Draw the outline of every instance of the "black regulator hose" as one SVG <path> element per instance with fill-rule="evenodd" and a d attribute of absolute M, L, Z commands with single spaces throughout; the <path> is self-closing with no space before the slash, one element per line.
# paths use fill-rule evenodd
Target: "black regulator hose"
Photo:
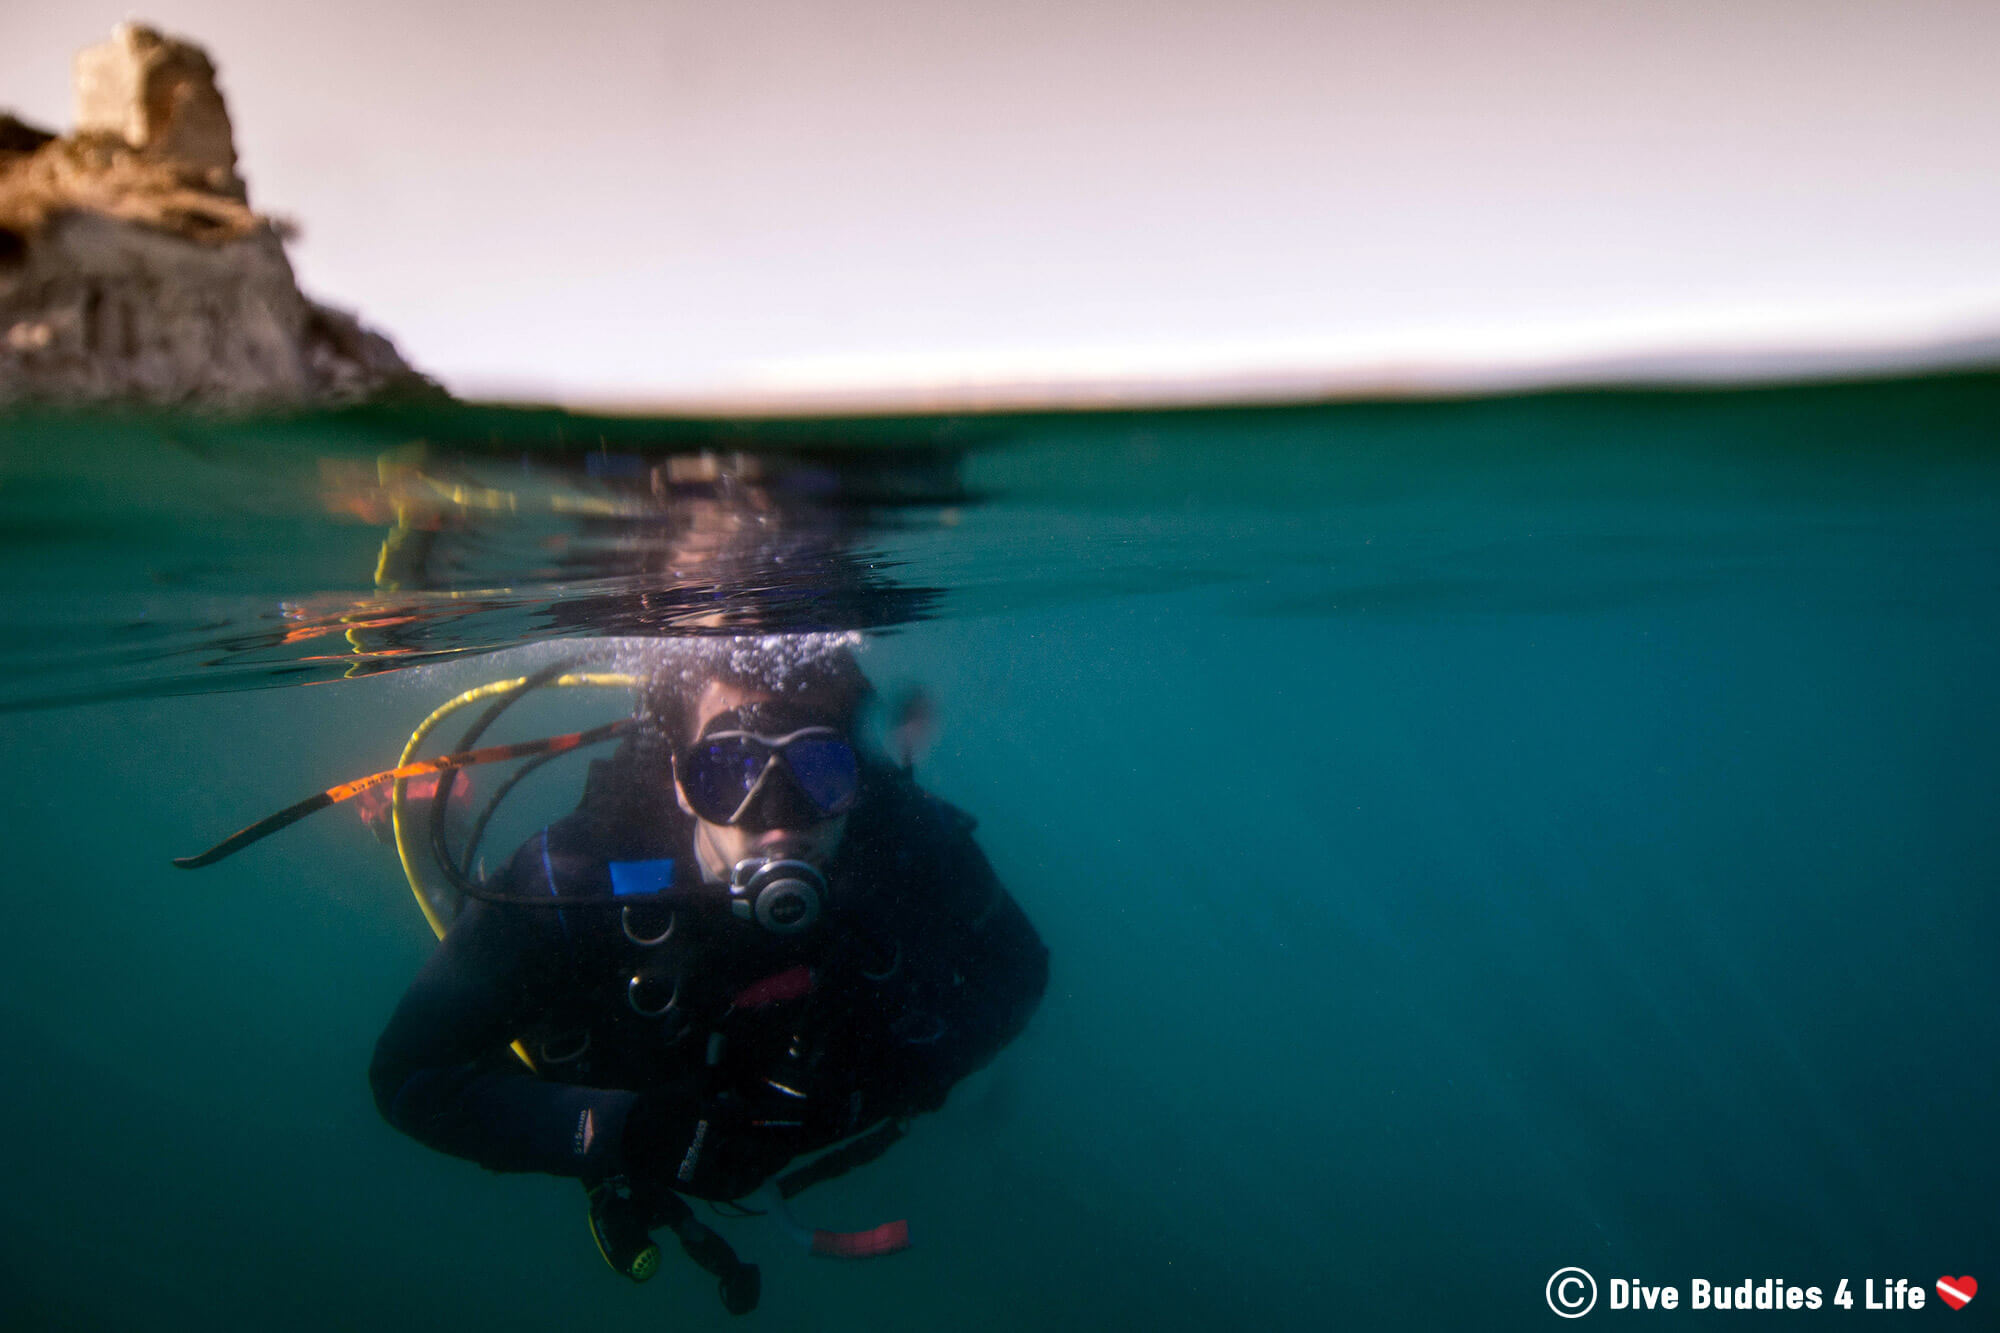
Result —
<path fill-rule="evenodd" d="M 432 800 L 429 823 L 430 842 L 435 860 L 451 886 L 468 897 L 482 897 L 480 887 L 460 867 L 448 848 L 446 819 L 455 780 L 441 780 Z M 505 692 L 485 709 L 464 734 L 456 750 L 469 750 L 481 735 L 510 707 L 529 692 L 576 670 L 577 662 L 561 662 L 529 674 L 513 689 Z M 495 803 L 512 786 L 510 781 L 496 794 Z M 485 820 L 478 825 L 482 833 Z"/>

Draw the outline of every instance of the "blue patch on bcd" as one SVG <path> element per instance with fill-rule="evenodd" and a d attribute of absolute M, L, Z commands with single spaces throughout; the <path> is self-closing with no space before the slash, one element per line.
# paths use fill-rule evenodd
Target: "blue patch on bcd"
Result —
<path fill-rule="evenodd" d="M 676 863 L 672 858 L 640 861 L 613 861 L 608 864 L 614 896 L 651 895 L 661 893 L 671 884 Z"/>

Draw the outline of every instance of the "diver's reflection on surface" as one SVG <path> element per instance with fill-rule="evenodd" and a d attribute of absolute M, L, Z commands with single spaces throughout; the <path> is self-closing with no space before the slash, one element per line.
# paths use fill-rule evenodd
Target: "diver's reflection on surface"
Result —
<path fill-rule="evenodd" d="M 536 413 L 456 411 L 430 423 L 457 444 L 374 444 L 401 437 L 402 423 L 346 420 L 199 427 L 97 424 L 48 441 L 33 486 L 16 479 L 0 495 L 0 532 L 15 553 L 0 582 L 15 632 L 0 648 L 0 710 L 334 680 L 558 637 L 876 630 L 934 616 L 943 591 L 896 578 L 933 530 L 954 527 L 973 498 L 960 476 L 973 442 L 950 423 L 661 423 L 665 443 L 580 451 Z M 512 441 L 484 438 L 477 427 L 495 422 L 518 433 Z"/>
<path fill-rule="evenodd" d="M 281 654 L 293 661 L 341 661 L 348 675 L 398 667 L 439 653 L 491 648 L 554 634 L 625 635 L 875 629 L 930 616 L 941 590 L 901 585 L 885 572 L 893 564 L 869 548 L 870 535 L 916 522 L 953 522 L 970 499 L 960 478 L 960 450 L 925 448 L 770 453 L 528 455 L 504 465 L 489 458 L 430 453 L 381 461 L 375 471 L 327 468 L 326 508 L 343 513 L 394 517 L 378 558 L 374 594 L 363 598 L 315 598 L 288 604 L 282 633 L 242 637 L 228 646 L 233 653 Z M 281 651 L 339 634 L 347 650 L 327 657 Z"/>

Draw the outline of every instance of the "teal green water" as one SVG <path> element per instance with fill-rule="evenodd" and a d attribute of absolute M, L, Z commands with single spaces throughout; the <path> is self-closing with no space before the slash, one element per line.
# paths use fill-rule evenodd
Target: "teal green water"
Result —
<path fill-rule="evenodd" d="M 38 418 L 0 422 L 0 594 L 12 624 L 0 721 L 15 908 L 0 942 L 0 1006 L 21 1058 L 4 1110 L 0 1323 L 19 1328 L 1256 1328 L 1557 1327 L 1542 1286 L 1563 1265 L 1655 1283 L 1894 1281 L 1995 1270 L 2000 942 L 2000 375 L 1972 375 L 1780 390 L 1572 395 L 1277 410 L 754 425 L 589 421 L 543 413 L 364 414 L 245 425 Z M 434 705 L 557 639 L 716 629 L 868 628 L 867 668 L 886 690 L 924 683 L 942 719 L 920 779 L 980 818 L 982 843 L 1053 949 L 1054 982 L 1027 1035 L 877 1165 L 803 1197 L 824 1225 L 909 1218 L 916 1247 L 873 1265 L 808 1259 L 764 1223 L 727 1224 L 766 1276 L 763 1308 L 733 1322 L 686 1263 L 635 1289 L 601 1267 L 570 1182 L 489 1175 L 404 1141 L 376 1118 L 364 1077 L 373 1038 L 431 942 L 387 849 L 338 809 L 194 875 L 166 865 L 279 805 L 388 763 Z M 383 453 L 460 489 L 422 512 L 423 554 L 375 578 L 394 510 Z M 705 450 L 723 464 L 660 490 L 632 470 Z M 1932 1301 L 1913 1315 L 1820 1310 L 1814 1321 L 1966 1321 Z M 1585 1322 L 1730 1318 L 1596 1310 Z M 472 487 L 516 496 L 513 509 L 470 510 Z"/>

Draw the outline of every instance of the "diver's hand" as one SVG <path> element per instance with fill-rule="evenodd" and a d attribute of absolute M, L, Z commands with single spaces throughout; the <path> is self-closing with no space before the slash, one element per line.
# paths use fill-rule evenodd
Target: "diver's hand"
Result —
<path fill-rule="evenodd" d="M 754 1124 L 738 1103 L 727 1097 L 709 1097 L 695 1104 L 650 1094 L 641 1098 L 628 1115 L 620 1146 L 627 1174 L 634 1182 L 709 1200 L 732 1200 L 751 1193 L 794 1155 L 782 1137 Z"/>

